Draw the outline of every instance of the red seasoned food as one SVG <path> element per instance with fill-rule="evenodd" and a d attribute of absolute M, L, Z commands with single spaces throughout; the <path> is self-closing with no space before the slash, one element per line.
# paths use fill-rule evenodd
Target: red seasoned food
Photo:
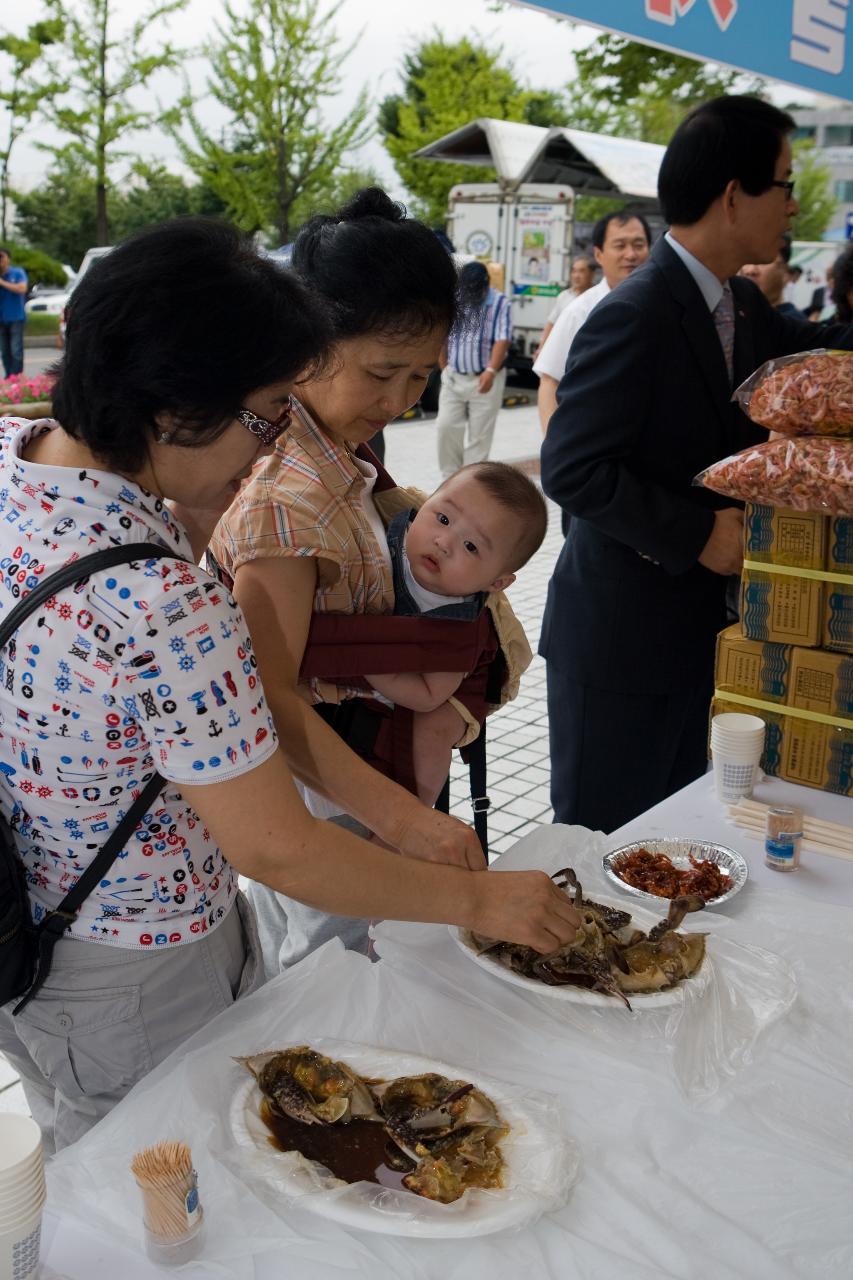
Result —
<path fill-rule="evenodd" d="M 791 436 L 806 435 L 853 436 L 853 352 L 819 350 L 768 361 L 737 390 L 735 396 L 752 420 L 774 431 Z"/>
<path fill-rule="evenodd" d="M 612 865 L 614 872 L 628 885 L 660 897 L 671 898 L 697 892 L 705 901 L 721 896 L 731 888 L 732 879 L 710 860 L 698 860 L 689 855 L 692 870 L 683 870 L 676 867 L 667 855 L 642 849 L 621 855 Z"/>
<path fill-rule="evenodd" d="M 693 481 L 726 496 L 760 504 L 835 515 L 853 515 L 853 441 L 814 436 L 791 438 L 780 437 L 730 456 L 710 466 Z"/>

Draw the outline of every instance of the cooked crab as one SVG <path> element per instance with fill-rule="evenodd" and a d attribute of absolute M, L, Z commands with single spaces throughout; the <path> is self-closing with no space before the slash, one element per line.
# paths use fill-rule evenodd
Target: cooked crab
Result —
<path fill-rule="evenodd" d="M 503 1124 L 493 1103 L 472 1084 L 458 1080 L 451 1080 L 436 1073 L 427 1073 L 419 1076 L 401 1077 L 391 1082 L 373 1085 L 371 1090 L 385 1118 L 386 1132 L 410 1159 L 417 1161 L 434 1151 L 436 1141 L 465 1130 L 503 1129 Z"/>
<path fill-rule="evenodd" d="M 264 1053 L 236 1060 L 254 1075 L 261 1090 L 281 1112 L 307 1124 L 324 1124 L 345 1123 L 354 1118 L 381 1120 L 368 1086 L 347 1065 L 334 1061 L 305 1045 L 289 1049 Z"/>
<path fill-rule="evenodd" d="M 704 908 L 704 900 L 697 894 L 671 900 L 668 917 L 654 926 L 648 933 L 630 928 L 631 916 L 628 912 L 586 899 L 576 875 L 570 867 L 553 874 L 554 882 L 566 891 L 573 889 L 573 903 L 583 915 L 576 936 L 571 943 L 544 956 L 521 944 L 513 944 L 470 935 L 480 954 L 488 955 L 518 973 L 551 985 L 570 985 L 598 991 L 618 998 L 630 1009 L 626 993 L 649 993 L 664 990 L 697 972 L 704 957 L 704 934 L 681 935 L 675 932 L 687 913 Z"/>

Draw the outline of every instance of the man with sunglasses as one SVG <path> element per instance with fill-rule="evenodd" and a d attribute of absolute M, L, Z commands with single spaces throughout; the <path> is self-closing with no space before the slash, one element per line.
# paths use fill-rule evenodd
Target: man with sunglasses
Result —
<path fill-rule="evenodd" d="M 702 774 L 706 766 L 707 715 L 712 692 L 715 636 L 726 623 L 726 586 L 742 564 L 742 511 L 730 501 L 691 483 L 702 468 L 767 436 L 731 400 L 732 390 L 768 358 L 822 346 L 853 348 L 853 326 L 815 324 L 777 312 L 752 282 L 736 274 L 745 263 L 773 262 L 798 211 L 791 174 L 791 116 L 758 99 L 729 95 L 704 104 L 685 117 L 666 150 L 659 176 L 659 198 L 669 229 L 653 248 L 649 261 L 596 307 L 574 341 L 542 452 L 542 479 L 546 493 L 574 518 L 550 585 L 540 649 L 547 662 L 554 819 L 611 832 Z"/>

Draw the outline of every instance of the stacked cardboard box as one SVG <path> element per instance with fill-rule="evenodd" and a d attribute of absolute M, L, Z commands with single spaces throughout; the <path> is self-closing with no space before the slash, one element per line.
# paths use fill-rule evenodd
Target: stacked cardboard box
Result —
<path fill-rule="evenodd" d="M 763 766 L 766 772 L 795 782 L 843 794 L 853 793 L 853 519 L 748 505 L 745 514 L 745 565 L 743 577 L 741 624 L 727 629 L 718 637 L 715 698 L 712 711 L 752 711 L 766 719 L 768 729 Z"/>

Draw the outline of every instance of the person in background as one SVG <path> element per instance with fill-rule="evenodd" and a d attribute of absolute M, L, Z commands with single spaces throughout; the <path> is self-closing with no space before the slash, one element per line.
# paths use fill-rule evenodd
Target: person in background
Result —
<path fill-rule="evenodd" d="M 439 464 L 442 479 L 446 479 L 462 466 L 488 459 L 498 413 L 501 407 L 506 377 L 505 364 L 511 341 L 511 306 L 506 296 L 490 285 L 487 268 L 480 261 L 465 264 L 460 273 L 460 286 L 465 303 L 464 321 L 453 328 L 440 358 L 442 373 L 439 406 L 436 420 Z"/>
<path fill-rule="evenodd" d="M 596 268 L 595 262 L 586 256 L 579 256 L 573 261 L 570 273 L 570 287 L 559 293 L 549 314 L 538 346 L 533 358 L 537 358 L 549 336 L 558 318 L 571 301 L 579 297 L 593 286 Z"/>
<path fill-rule="evenodd" d="M 557 388 L 565 372 L 566 364 L 575 336 L 598 303 L 646 261 L 650 250 L 651 236 L 649 225 L 641 214 L 624 210 L 607 214 L 595 224 L 592 237 L 596 262 L 602 268 L 602 280 L 568 305 L 559 317 L 547 342 L 543 344 L 533 369 L 540 379 L 537 404 L 543 436 L 556 406 Z"/>
<path fill-rule="evenodd" d="M 832 289 L 832 301 L 834 305 L 836 318 L 841 322 L 847 324 L 853 322 L 853 245 L 850 245 L 835 262 L 834 267 Z"/>
<path fill-rule="evenodd" d="M 820 322 L 831 318 L 834 313 L 834 305 L 832 299 L 836 262 L 829 264 L 825 271 L 825 285 L 821 286 L 814 290 L 806 314 L 808 319 L 813 322 Z"/>
<path fill-rule="evenodd" d="M 753 281 L 759 288 L 769 303 L 781 314 L 802 318 L 802 312 L 792 303 L 785 300 L 785 291 L 789 278 L 788 264 L 791 256 L 791 244 L 789 239 L 782 247 L 774 260 L 770 263 L 746 264 L 741 268 L 740 275 Z"/>
<path fill-rule="evenodd" d="M 611 832 L 705 772 L 716 635 L 725 626 L 728 576 L 740 572 L 743 553 L 743 511 L 727 499 L 692 483 L 704 467 L 767 437 L 732 400 L 732 390 L 767 359 L 823 346 L 853 348 L 853 326 L 813 324 L 775 311 L 754 284 L 736 275 L 745 262 L 773 262 L 781 251 L 798 207 L 792 188 L 791 116 L 756 98 L 733 96 L 716 98 L 691 111 L 673 135 L 659 170 L 659 196 L 670 231 L 656 243 L 648 262 L 599 303 L 577 335 L 542 449 L 541 470 L 544 491 L 573 518 L 549 587 L 539 651 L 546 658 L 554 820 Z"/>
<path fill-rule="evenodd" d="M 23 372 L 24 356 L 25 297 L 28 289 L 28 277 L 23 268 L 12 266 L 8 248 L 0 245 L 0 353 L 6 378 Z"/>
<path fill-rule="evenodd" d="M 803 274 L 802 267 L 798 264 L 792 264 L 789 262 L 786 274 L 786 281 L 783 294 L 784 301 L 791 303 L 796 306 L 795 299 L 796 291 Z M 798 311 L 802 310 L 798 307 Z"/>

